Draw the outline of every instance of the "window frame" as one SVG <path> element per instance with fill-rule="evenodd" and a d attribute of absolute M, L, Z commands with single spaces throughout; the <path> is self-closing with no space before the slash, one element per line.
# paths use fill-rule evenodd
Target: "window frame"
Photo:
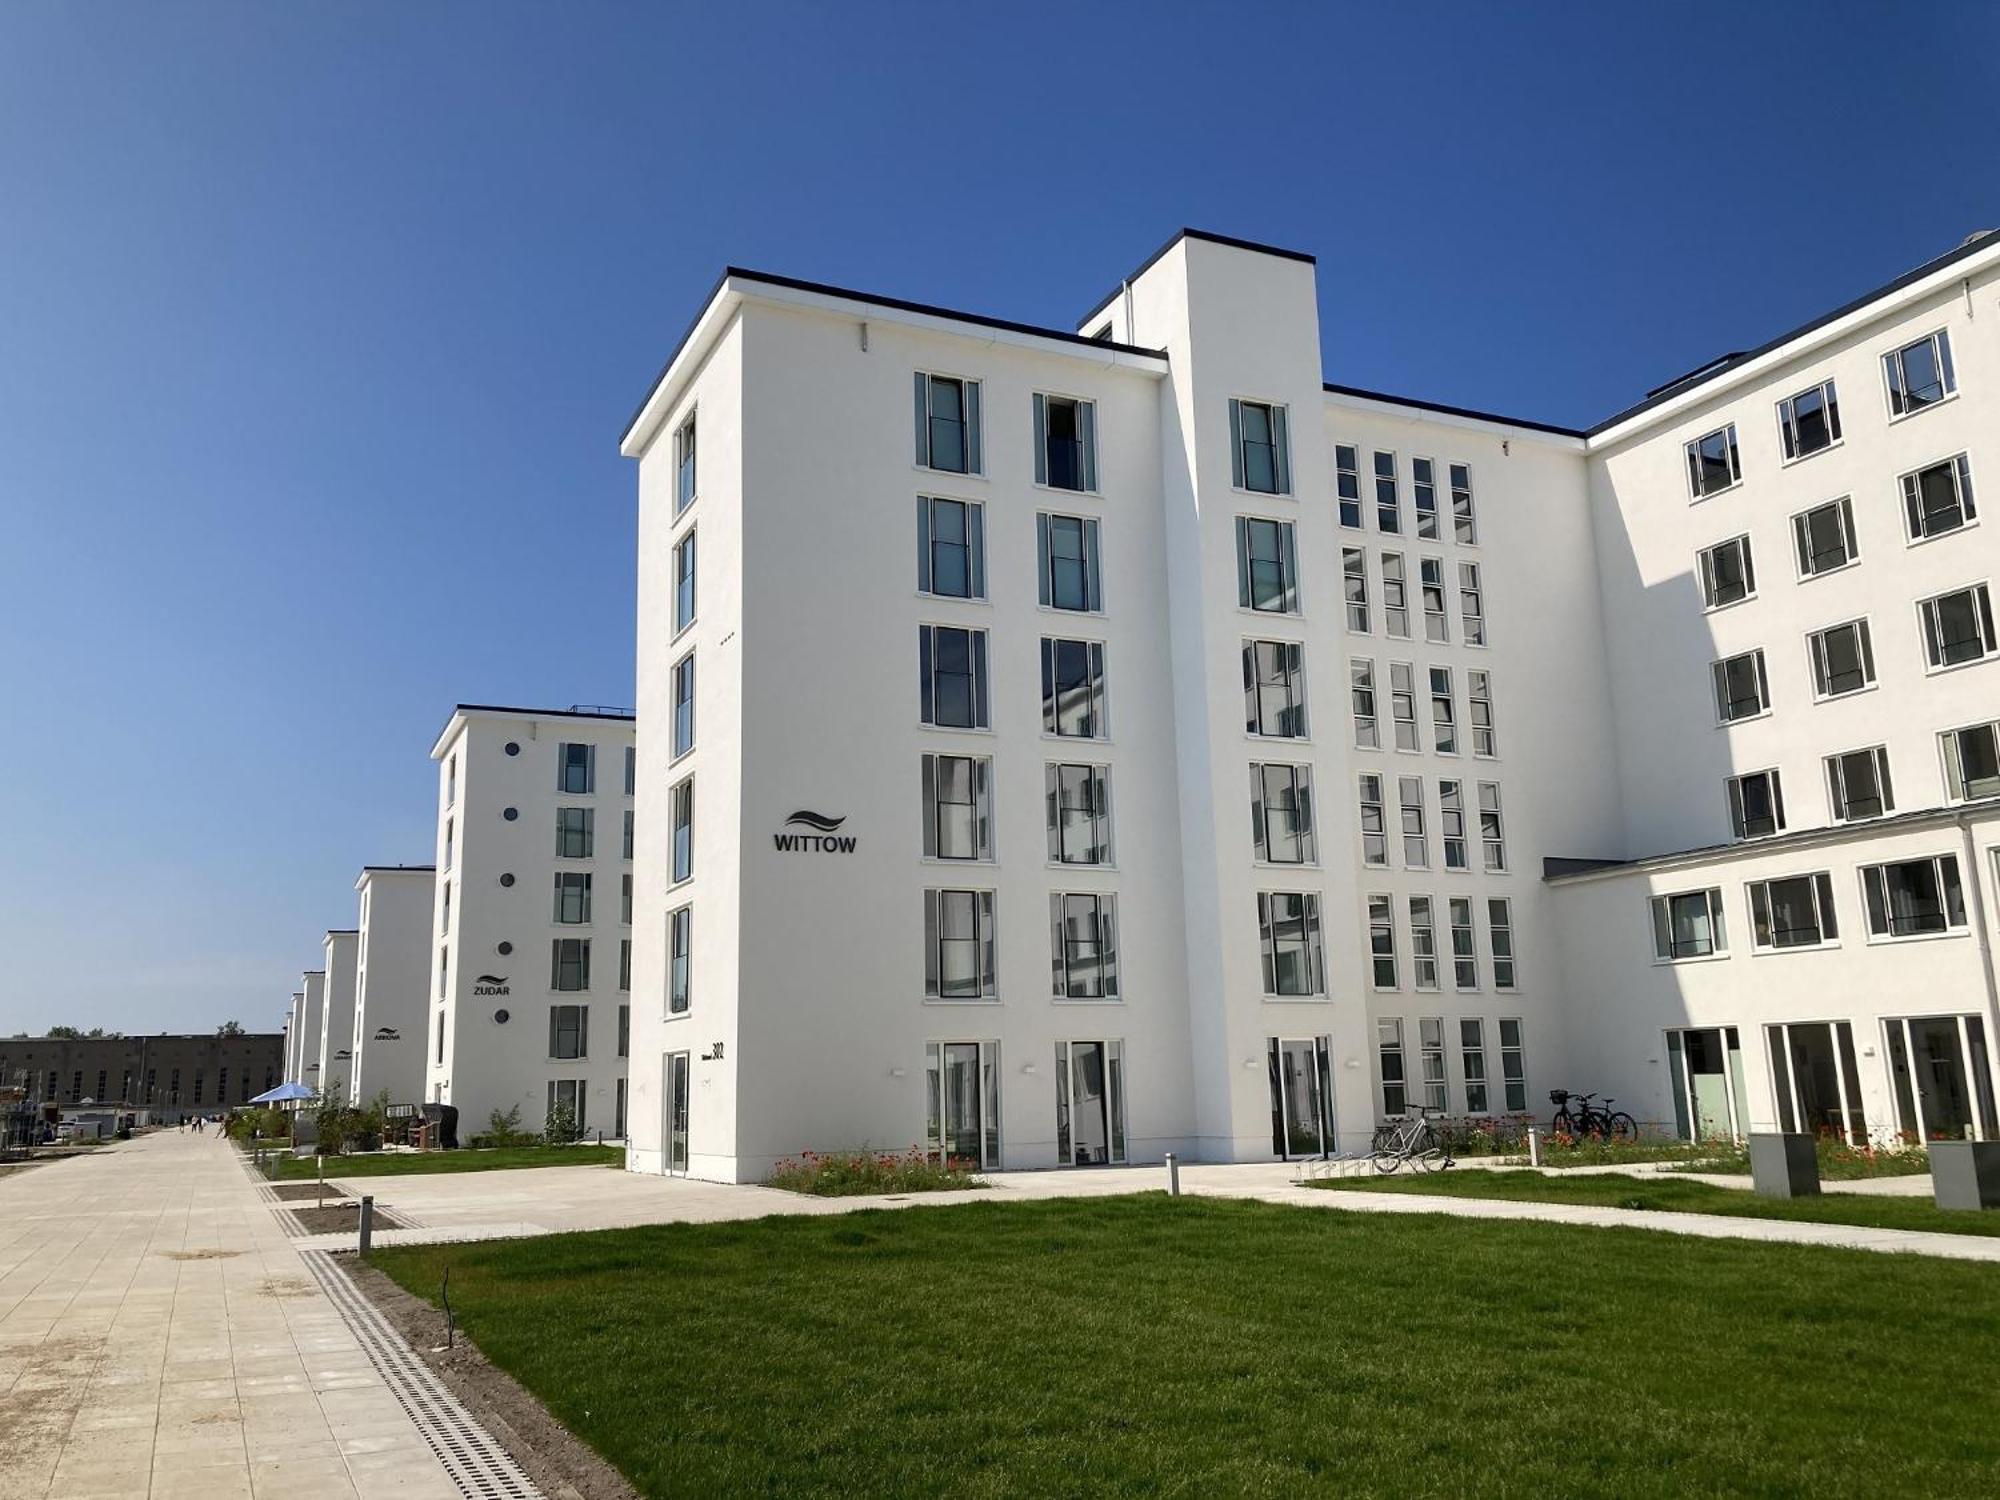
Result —
<path fill-rule="evenodd" d="M 1737 840 L 1747 842 L 1784 833 L 1788 825 L 1784 810 L 1780 768 L 1765 767 L 1734 774 L 1726 779 L 1726 796 L 1730 810 L 1732 829 Z M 1749 822 L 1741 791 L 1743 784 L 1759 778 L 1768 779 L 1768 790 L 1774 827 L 1767 833 L 1750 833 L 1745 831 Z"/>
<path fill-rule="evenodd" d="M 1097 402 L 1092 398 L 1050 391 L 1035 391 L 1030 398 L 1034 448 L 1035 486 L 1056 493 L 1096 495 L 1100 493 L 1097 432 Z M 1076 408 L 1079 486 L 1057 484 L 1050 478 L 1053 468 L 1049 461 L 1047 410 L 1050 401 L 1069 403 Z"/>
<path fill-rule="evenodd" d="M 1705 614 L 1712 614 L 1758 598 L 1753 550 L 1750 533 L 1746 531 L 1698 549 L 1696 572 L 1701 584 Z M 1716 598 L 1718 573 L 1714 559 L 1726 549 L 1735 549 L 1745 592 L 1727 601 Z"/>
<path fill-rule="evenodd" d="M 1395 450 L 1372 449 L 1370 473 L 1376 512 L 1376 532 L 1386 536 L 1404 536 L 1401 521 L 1399 453 Z M 1383 465 L 1384 459 L 1388 461 L 1386 474 Z"/>
<path fill-rule="evenodd" d="M 670 706 L 671 716 L 670 765 L 691 753 L 696 748 L 696 690 L 695 649 L 690 649 L 674 662 L 670 675 Z M 683 743 L 683 708 L 685 708 L 685 743 Z"/>
<path fill-rule="evenodd" d="M 1829 869 L 1768 876 L 1744 883 L 1744 898 L 1750 921 L 1750 950 L 1753 955 L 1768 955 L 1840 947 L 1838 914 Z M 1815 939 L 1811 942 L 1785 943 L 1764 940 L 1763 932 L 1775 933 L 1769 889 L 1775 884 L 1805 882 L 1812 894 Z"/>
<path fill-rule="evenodd" d="M 1056 741 L 1107 742 L 1112 738 L 1109 720 L 1107 647 L 1104 642 L 1078 636 L 1045 636 L 1040 637 L 1039 660 L 1043 739 Z M 1082 647 L 1091 722 L 1096 732 L 1087 735 L 1063 734 L 1063 698 L 1057 687 L 1057 670 L 1064 645 Z"/>
<path fill-rule="evenodd" d="M 1946 803 L 1955 806 L 1984 802 L 2000 795 L 2000 774 L 1993 777 L 1995 789 L 1968 796 L 1964 767 L 1964 754 L 1961 737 L 1971 734 L 1984 733 L 1992 740 L 1997 759 L 2000 759 L 2000 719 L 1993 719 L 1938 731 L 1937 737 Z"/>
<path fill-rule="evenodd" d="M 1232 490 L 1245 494 L 1288 496 L 1293 494 L 1291 466 L 1289 459 L 1289 408 L 1284 402 L 1251 396 L 1233 396 L 1229 398 L 1228 415 L 1232 463 Z M 1272 453 L 1273 489 L 1252 486 L 1242 414 L 1247 407 L 1265 411 Z"/>
<path fill-rule="evenodd" d="M 1836 379 L 1830 376 L 1819 382 L 1803 387 L 1775 403 L 1780 440 L 1781 466 L 1789 466 L 1843 445 L 1844 439 L 1840 423 Z M 1801 399 L 1814 395 L 1820 396 L 1823 420 L 1829 435 L 1828 440 L 1818 447 L 1803 449 L 1799 444 L 1796 405 Z"/>
<path fill-rule="evenodd" d="M 1886 744 L 1877 744 L 1832 753 L 1823 757 L 1823 777 L 1828 796 L 1829 820 L 1835 826 L 1873 821 L 1896 811 Z M 1882 803 L 1881 810 L 1856 817 L 1851 813 L 1852 799 L 1848 794 L 1845 761 L 1853 756 L 1870 756 L 1876 780 L 1877 799 Z"/>
<path fill-rule="evenodd" d="M 1254 739 L 1306 742 L 1310 740 L 1310 720 L 1303 643 L 1277 640 L 1267 637 L 1243 637 L 1242 644 L 1245 677 L 1245 734 Z M 1279 711 L 1280 723 L 1285 713 L 1296 713 L 1299 730 L 1298 734 L 1285 734 L 1265 727 L 1263 692 L 1265 681 L 1262 670 L 1264 646 L 1274 648 L 1279 663 L 1280 679 L 1286 684 L 1288 704 Z"/>
<path fill-rule="evenodd" d="M 1296 531 L 1293 521 L 1270 516 L 1239 514 L 1234 519 L 1239 610 L 1258 615 L 1302 617 L 1304 612 L 1300 585 Z M 1251 542 L 1252 526 L 1276 527 L 1277 553 L 1275 564 L 1280 572 L 1277 607 L 1270 608 L 1259 605 Z"/>
<path fill-rule="evenodd" d="M 997 1003 L 997 894 L 993 888 L 954 886 L 926 887 L 923 892 L 924 979 L 923 995 L 926 1003 L 957 1004 Z M 943 959 L 945 942 L 972 942 L 976 962 L 975 994 L 944 994 L 945 966 Z M 973 929 L 970 939 L 944 936 L 944 897 L 969 897 Z"/>
<path fill-rule="evenodd" d="M 667 985 L 665 999 L 665 1020 L 682 1019 L 691 1013 L 692 967 L 692 903 L 684 903 L 669 910 L 666 914 Z"/>
<path fill-rule="evenodd" d="M 1884 396 L 1888 420 L 1895 423 L 1950 402 L 1958 393 L 1954 361 L 1950 346 L 1948 325 L 1940 325 L 1926 333 L 1902 342 L 1881 354 L 1879 363 L 1884 377 Z M 1930 345 L 1934 366 L 1938 372 L 1940 393 L 1936 398 L 1898 409 L 1898 401 L 1908 402 L 1908 385 L 1904 359 L 1911 350 L 1926 344 Z"/>
<path fill-rule="evenodd" d="M 1105 613 L 1102 578 L 1101 522 L 1097 517 L 1065 512 L 1037 511 L 1036 516 L 1038 605 L 1045 611 L 1066 614 L 1101 615 Z M 1084 603 L 1079 606 L 1057 603 L 1056 561 L 1055 546 L 1058 523 L 1076 525 L 1082 556 L 1077 560 L 1081 569 Z"/>
<path fill-rule="evenodd" d="M 1453 539 L 1458 546 L 1478 546 L 1476 509 L 1470 463 L 1452 460 L 1447 466 L 1447 472 L 1452 513 Z"/>
<path fill-rule="evenodd" d="M 1483 608 L 1483 578 L 1480 562 L 1461 558 L 1458 563 L 1459 579 L 1458 589 L 1461 624 L 1461 645 L 1483 649 L 1488 645 L 1487 620 Z"/>
<path fill-rule="evenodd" d="M 1443 542 L 1439 512 L 1435 460 L 1425 456 L 1412 456 L 1411 460 L 1414 536 L 1418 541 Z M 1424 502 L 1428 495 L 1428 507 Z"/>
<path fill-rule="evenodd" d="M 921 493 L 916 497 L 918 521 L 918 566 L 917 591 L 920 597 L 969 603 L 988 603 L 984 514 L 985 502 L 955 496 Z M 942 592 L 937 587 L 937 547 L 957 545 L 949 542 L 939 544 L 936 523 L 937 509 L 941 506 L 959 507 L 964 513 L 967 593 Z"/>
<path fill-rule="evenodd" d="M 1390 864 L 1386 814 L 1386 787 L 1384 774 L 1380 772 L 1363 771 L 1358 773 L 1356 786 L 1358 806 L 1357 827 L 1362 839 L 1362 863 L 1364 868 L 1389 869 Z M 1370 857 L 1370 838 L 1380 839 L 1380 859 Z M 1377 827 L 1371 831 L 1369 827 L 1369 810 L 1375 810 Z"/>
<path fill-rule="evenodd" d="M 1256 894 L 1261 963 L 1260 972 L 1264 998 L 1275 1001 L 1316 1001 L 1325 999 L 1329 992 L 1325 963 L 1322 919 L 1318 892 L 1259 890 Z M 1303 960 L 1307 968 L 1307 988 L 1290 990 L 1280 989 L 1279 940 L 1275 902 L 1280 900 L 1299 902 L 1297 919 L 1302 927 Z"/>
<path fill-rule="evenodd" d="M 674 477 L 674 516 L 677 520 L 693 505 L 699 494 L 698 403 L 687 411 L 682 421 L 675 426 L 673 439 Z"/>
<path fill-rule="evenodd" d="M 1909 942 L 1968 936 L 1972 930 L 1970 911 L 1965 894 L 1965 878 L 1955 851 L 1878 861 L 1857 867 L 1856 873 L 1861 892 L 1864 930 L 1868 944 Z M 1879 908 L 1869 879 L 1875 872 L 1920 865 L 1930 865 L 1936 882 L 1942 927 L 1896 934 L 1893 930 L 1894 917 L 1890 912 L 1885 872 Z M 1951 921 L 1952 902 L 1950 894 L 1954 885 L 1957 890 L 1958 921 Z M 1893 926 L 1887 932 L 1876 928 L 1877 909 Z M 1945 866 L 1950 865 L 1951 879 L 1945 879 Z"/>
<path fill-rule="evenodd" d="M 1107 891 L 1060 890 L 1049 893 L 1051 999 L 1056 1003 L 1123 1004 L 1120 982 L 1116 893 Z M 1087 942 L 1094 944 L 1098 974 L 1096 993 L 1078 992 L 1077 973 L 1080 965 L 1073 955 L 1076 947 L 1069 938 L 1072 901 L 1086 903 L 1092 933 Z"/>
<path fill-rule="evenodd" d="M 1649 932 L 1648 945 L 1656 965 L 1702 962 L 1729 958 L 1728 935 L 1721 888 L 1717 885 L 1683 890 L 1651 893 L 1647 902 Z M 1705 951 L 1681 954 L 1673 952 L 1673 902 L 1697 897 L 1704 898 L 1709 946 Z"/>
<path fill-rule="evenodd" d="M 1497 760 L 1497 727 L 1490 671 L 1483 668 L 1467 668 L 1467 726 L 1473 759 Z M 1485 721 L 1481 723 L 1479 711 L 1483 705 L 1485 712 Z"/>
<path fill-rule="evenodd" d="M 919 622 L 919 726 L 936 732 L 990 734 L 992 730 L 990 648 L 990 632 L 982 627 L 926 620 Z M 967 636 L 968 685 L 970 724 L 939 723 L 937 717 L 939 666 L 938 638 L 941 631 Z"/>
<path fill-rule="evenodd" d="M 1805 582 L 1843 571 L 1858 564 L 1862 559 L 1854 517 L 1851 494 L 1843 494 L 1793 513 L 1789 519 L 1792 531 L 1792 552 L 1797 581 Z M 1830 509 L 1839 521 L 1845 555 L 1841 562 L 1815 569 L 1811 565 L 1809 550 L 1811 543 L 1811 517 Z"/>
<path fill-rule="evenodd" d="M 1738 436 L 1735 421 L 1730 421 L 1684 442 L 1684 472 L 1689 489 L 1690 503 L 1699 503 L 1742 485 L 1742 472 Z M 1729 475 L 1728 481 L 1711 488 L 1705 487 L 1702 447 L 1714 438 L 1722 438 Z"/>
<path fill-rule="evenodd" d="M 938 370 L 918 369 L 914 372 L 915 401 L 921 410 L 915 433 L 915 467 L 930 472 L 958 474 L 971 478 L 986 478 L 983 460 L 983 401 L 982 382 L 976 378 Z M 966 463 L 964 468 L 943 467 L 934 463 L 935 451 L 933 427 L 937 419 L 934 403 L 934 391 L 936 382 L 959 385 L 960 391 L 962 441 Z"/>
<path fill-rule="evenodd" d="M 695 624 L 698 617 L 698 569 L 699 555 L 696 540 L 699 525 L 688 527 L 674 543 L 672 553 L 673 581 L 673 620 L 672 639 L 676 639 Z M 686 599 L 686 614 L 682 615 L 683 595 Z M 687 562 L 683 573 L 683 557 Z"/>
<path fill-rule="evenodd" d="M 1772 712 L 1765 649 L 1758 646 L 1711 661 L 1711 683 L 1716 726 L 1724 728 L 1765 717 Z M 1757 694 L 1757 708 L 1751 712 L 1732 713 L 1731 709 L 1739 700 L 1730 696 L 1729 670 L 1735 663 L 1751 661 Z"/>
<path fill-rule="evenodd" d="M 1806 632 L 1805 640 L 1810 678 L 1813 686 L 1814 703 L 1834 701 L 1872 690 L 1880 684 L 1872 643 L 1872 630 L 1868 616 L 1863 615 Z M 1854 631 L 1862 680 L 1858 685 L 1834 690 L 1833 676 L 1826 652 L 1826 641 L 1835 632 Z"/>
<path fill-rule="evenodd" d="M 694 874 L 694 776 L 690 774 L 675 783 L 669 790 L 670 817 L 669 868 L 669 885 L 677 887 L 690 881 Z"/>
<path fill-rule="evenodd" d="M 1054 869 L 1116 869 L 1109 764 L 1093 762 L 1045 761 L 1044 789 L 1045 829 L 1047 863 Z M 1065 772 L 1083 771 L 1089 799 L 1087 851 L 1101 851 L 1099 858 L 1070 859 L 1065 814 L 1069 809 L 1063 798 Z"/>
<path fill-rule="evenodd" d="M 989 755 L 964 754 L 947 751 L 924 751 L 920 759 L 920 790 L 923 820 L 922 859 L 951 866 L 994 862 L 993 758 Z M 942 795 L 945 784 L 942 762 L 967 762 L 971 770 L 971 840 L 974 852 L 968 855 L 942 853 L 945 842 L 942 809 L 948 805 Z"/>
<path fill-rule="evenodd" d="M 1337 525 L 1344 529 L 1365 530 L 1360 486 L 1359 445 L 1335 443 L 1334 451 L 1336 515 Z"/>
<path fill-rule="evenodd" d="M 1395 934 L 1395 901 L 1392 895 L 1382 892 L 1371 892 L 1366 896 L 1365 914 L 1371 990 L 1385 993 L 1400 991 L 1400 967 Z"/>
<path fill-rule="evenodd" d="M 1380 750 L 1379 697 L 1376 683 L 1374 659 L 1365 657 L 1350 657 L 1349 662 L 1349 687 L 1350 715 L 1355 749 Z"/>
<path fill-rule="evenodd" d="M 1318 867 L 1317 824 L 1312 765 L 1308 762 L 1256 761 L 1250 764 L 1253 859 L 1260 866 L 1289 869 Z M 1272 775 L 1280 772 L 1289 783 L 1293 811 L 1291 840 L 1300 852 L 1296 860 L 1273 857 L 1271 835 L 1271 808 Z"/>
<path fill-rule="evenodd" d="M 1972 529 L 1980 523 L 1968 451 L 1962 450 L 1899 474 L 1897 478 L 1898 491 L 1902 506 L 1906 546 L 1915 547 Z M 1939 469 L 1945 470 L 1951 478 L 1958 520 L 1954 525 L 1931 529 L 1925 524 L 1932 513 L 1924 505 L 1923 476 Z"/>
<path fill-rule="evenodd" d="M 2000 654 L 2000 640 L 1996 639 L 1995 624 L 1988 581 L 1982 580 L 1936 593 L 1916 602 L 1919 624 L 1919 635 L 1924 647 L 1927 677 L 1982 664 Z M 1971 596 L 1983 649 L 1979 655 L 1952 662 L 1943 661 L 1944 642 L 1938 628 L 1937 607 L 1944 601 L 1963 594 Z"/>

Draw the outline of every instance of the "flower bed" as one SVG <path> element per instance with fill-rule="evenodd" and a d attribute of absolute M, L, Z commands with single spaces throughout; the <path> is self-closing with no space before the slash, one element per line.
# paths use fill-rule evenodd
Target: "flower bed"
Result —
<path fill-rule="evenodd" d="M 971 1164 L 959 1158 L 941 1163 L 914 1146 L 902 1154 L 862 1151 L 819 1153 L 810 1151 L 779 1161 L 765 1185 L 817 1196 L 843 1196 L 940 1191 L 984 1187 Z"/>

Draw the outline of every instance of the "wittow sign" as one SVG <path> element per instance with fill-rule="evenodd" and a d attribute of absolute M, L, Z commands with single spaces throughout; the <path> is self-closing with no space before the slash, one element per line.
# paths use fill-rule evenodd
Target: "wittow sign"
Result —
<path fill-rule="evenodd" d="M 806 808 L 793 813 L 784 823 L 787 828 L 798 826 L 817 830 L 811 833 L 774 833 L 774 847 L 780 852 L 853 854 L 858 846 L 858 837 L 837 834 L 846 821 L 845 816 L 834 818 Z"/>

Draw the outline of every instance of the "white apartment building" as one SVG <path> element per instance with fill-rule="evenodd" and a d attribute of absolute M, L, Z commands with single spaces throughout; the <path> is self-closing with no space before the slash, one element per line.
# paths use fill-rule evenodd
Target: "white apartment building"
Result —
<path fill-rule="evenodd" d="M 434 866 L 365 866 L 357 880 L 358 915 L 349 1101 L 358 1107 L 385 1090 L 392 1103 L 415 1103 L 426 1098 L 425 1036 L 430 1009 L 427 983 L 430 974 L 432 923 L 436 903 Z"/>
<path fill-rule="evenodd" d="M 588 1136 L 624 1136 L 634 828 L 634 720 L 628 712 L 604 709 L 547 710 L 460 704 L 431 749 L 439 777 L 435 899 L 430 938 L 425 1099 L 457 1106 L 461 1139 L 484 1131 L 492 1112 L 520 1108 L 520 1128 L 540 1131 L 559 1102 Z"/>
<path fill-rule="evenodd" d="M 1996 1132 L 1988 1041 L 2000 1019 L 1991 948 L 2000 783 L 1993 756 L 2000 681 L 1989 587 L 2000 553 L 1979 525 L 1972 480 L 2000 404 L 2000 239 L 1976 241 L 1806 328 L 1685 377 L 1588 433 L 1325 383 L 1311 257 L 1184 231 L 1067 332 L 730 269 L 624 434 L 639 472 L 638 805 L 634 869 L 631 1167 L 745 1181 L 801 1149 L 924 1145 L 995 1168 L 1308 1155 L 1364 1148 L 1377 1121 L 1420 1104 L 1465 1116 L 1546 1114 L 1550 1088 L 1598 1089 L 1668 1129 Z"/>
<path fill-rule="evenodd" d="M 325 970 L 303 972 L 297 1011 L 296 1072 L 292 1075 L 295 1080 L 315 1090 L 320 1089 L 325 986 Z"/>
<path fill-rule="evenodd" d="M 301 990 L 291 993 L 283 1027 L 282 1067 L 285 1081 L 300 1081 L 302 1073 L 301 1046 L 303 1031 L 303 1017 L 304 995 Z"/>
<path fill-rule="evenodd" d="M 344 1102 L 349 1098 L 354 1074 L 352 1046 L 358 943 L 358 931 L 348 929 L 326 931 L 323 942 L 325 976 L 319 1035 L 313 1043 L 318 1061 L 317 1084 L 326 1096 Z"/>

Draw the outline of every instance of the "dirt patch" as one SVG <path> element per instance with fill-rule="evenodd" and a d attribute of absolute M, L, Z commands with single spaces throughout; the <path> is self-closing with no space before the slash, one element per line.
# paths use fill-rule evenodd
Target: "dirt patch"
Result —
<path fill-rule="evenodd" d="M 238 1257 L 243 1251 L 209 1248 L 195 1250 L 162 1252 L 163 1258 L 178 1261 L 200 1261 L 215 1260 Z"/>
<path fill-rule="evenodd" d="M 199 1414 L 190 1419 L 193 1425 L 213 1425 L 240 1424 L 242 1419 L 234 1412 L 220 1410 Z"/>
<path fill-rule="evenodd" d="M 351 1202 L 323 1207 L 297 1207 L 289 1211 L 308 1234 L 338 1233 L 358 1233 L 359 1203 Z M 408 1227 L 407 1223 L 378 1205 L 373 1211 L 373 1227 L 375 1231 Z"/>
<path fill-rule="evenodd" d="M 350 1196 L 341 1189 L 330 1184 L 287 1183 L 273 1186 L 271 1191 L 280 1199 L 289 1202 L 305 1201 L 316 1202 L 322 1198 L 328 1201 L 342 1200 Z"/>
<path fill-rule="evenodd" d="M 6 1454 L 9 1472 L 31 1472 L 34 1466 L 27 1461 L 50 1453 L 64 1443 L 104 1346 L 103 1339 L 71 1339 L 43 1340 L 32 1344 L 0 1346 L 0 1353 L 22 1361 L 22 1369 L 9 1390 L 0 1390 L 0 1453 Z"/>
<path fill-rule="evenodd" d="M 374 1268 L 343 1255 L 342 1265 L 356 1285 L 489 1433 L 552 1500 L 639 1500 L 638 1494 L 621 1473 L 553 1417 L 545 1407 L 510 1376 L 492 1366 L 460 1330 L 451 1349 L 445 1351 L 446 1327 L 443 1312 L 409 1293 Z"/>
<path fill-rule="evenodd" d="M 306 1298 L 319 1294 L 315 1283 L 305 1278 L 297 1277 L 277 1276 L 264 1278 L 259 1288 L 259 1294 L 278 1299 L 297 1299 Z"/>

